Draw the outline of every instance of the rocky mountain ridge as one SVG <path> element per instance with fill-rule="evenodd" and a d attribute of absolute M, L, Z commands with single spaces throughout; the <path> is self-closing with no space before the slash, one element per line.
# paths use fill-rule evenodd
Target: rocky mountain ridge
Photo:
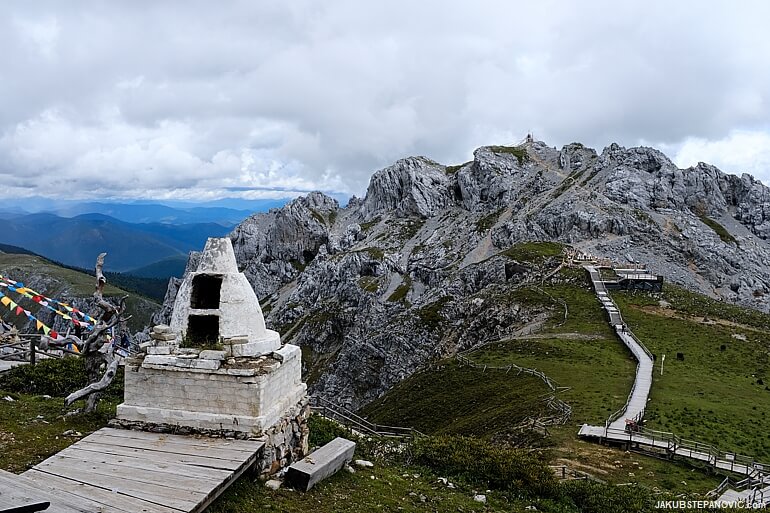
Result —
<path fill-rule="evenodd" d="M 555 306 L 525 301 L 514 292 L 523 284 L 535 284 L 561 261 L 558 246 L 527 244 L 533 241 L 549 241 L 572 245 L 599 256 L 645 263 L 665 279 L 707 295 L 769 312 L 770 308 L 770 189 L 750 176 L 727 175 L 707 163 L 680 170 L 659 151 L 649 148 L 624 148 L 614 144 L 599 153 L 576 142 L 558 150 L 536 141 L 513 147 L 491 146 L 476 149 L 473 161 L 457 166 L 444 166 L 424 157 L 409 157 L 373 174 L 365 199 L 353 198 L 345 208 L 321 193 L 311 193 L 275 210 L 249 217 L 231 233 L 238 263 L 261 299 L 269 324 L 287 340 L 302 346 L 311 391 L 355 408 L 373 399 L 435 355 L 447 354 L 496 336 L 513 334 L 537 324 Z M 176 290 L 172 280 L 164 311 L 168 311 Z"/>

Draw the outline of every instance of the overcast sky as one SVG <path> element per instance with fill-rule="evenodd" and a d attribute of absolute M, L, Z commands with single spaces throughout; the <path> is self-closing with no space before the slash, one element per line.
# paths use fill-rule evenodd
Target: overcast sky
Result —
<path fill-rule="evenodd" d="M 226 196 L 281 197 L 288 191 L 320 190 L 362 195 L 372 172 L 406 155 L 425 155 L 445 164 L 465 162 L 478 145 L 516 143 L 530 131 L 554 147 L 578 140 L 599 150 L 614 141 L 626 146 L 645 144 L 662 149 L 682 167 L 706 160 L 731 173 L 749 172 L 770 183 L 770 1 L 510 2 L 293 1 L 289 2 L 223 1 L 30 2 L 13 0 L 0 2 L 0 181 L 15 196 L 184 198 L 203 199 Z"/>

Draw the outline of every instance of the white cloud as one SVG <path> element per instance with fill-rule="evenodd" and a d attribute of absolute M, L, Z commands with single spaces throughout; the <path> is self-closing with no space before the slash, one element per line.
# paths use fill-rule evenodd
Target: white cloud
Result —
<path fill-rule="evenodd" d="M 680 167 L 687 167 L 695 165 L 699 162 L 706 162 L 714 165 L 726 172 L 737 174 L 748 173 L 770 185 L 770 133 L 762 131 L 749 131 L 737 130 L 730 133 L 727 137 L 717 140 L 709 140 L 701 138 L 687 138 L 673 157 L 674 162 Z"/>
<path fill-rule="evenodd" d="M 42 56 L 49 59 L 54 57 L 57 43 L 60 33 L 60 28 L 58 20 L 54 17 L 49 16 L 36 20 L 15 18 L 13 21 L 15 25 L 20 39 L 29 45 Z"/>
<path fill-rule="evenodd" d="M 11 1 L 0 3 L 0 99 L 0 176 L 22 194 L 75 195 L 97 190 L 114 195 L 209 197 L 213 194 L 272 194 L 271 189 L 344 191 L 361 195 L 372 172 L 406 155 L 421 154 L 449 164 L 465 161 L 477 145 L 518 142 L 528 131 L 555 146 L 578 140 L 599 149 L 613 141 L 628 146 L 647 140 L 682 150 L 682 159 L 711 160 L 731 171 L 736 165 L 763 177 L 764 153 L 751 145 L 765 142 L 734 134 L 766 134 L 770 110 L 770 39 L 765 36 L 770 3 L 713 1 L 706 10 L 699 1 L 666 2 L 658 1 L 568 3 L 552 1 L 521 3 L 485 1 L 466 3 L 392 1 L 381 3 L 347 1 L 274 3 L 231 0 L 224 5 L 200 0 L 114 3 L 87 1 L 74 4 Z M 733 165 L 730 154 L 756 155 Z"/>

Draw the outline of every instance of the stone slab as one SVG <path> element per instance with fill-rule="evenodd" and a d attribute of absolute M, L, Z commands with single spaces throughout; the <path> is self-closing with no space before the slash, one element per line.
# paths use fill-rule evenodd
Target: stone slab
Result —
<path fill-rule="evenodd" d="M 162 341 L 173 341 L 177 339 L 176 335 L 172 333 L 155 333 L 153 332 L 150 336 L 153 340 Z"/>
<path fill-rule="evenodd" d="M 272 353 L 277 347 L 275 346 L 280 345 L 280 341 L 272 340 L 264 340 L 266 341 L 250 342 L 243 344 L 234 344 L 226 346 L 226 351 L 230 356 L 237 357 L 252 357 L 264 355 Z"/>
<path fill-rule="evenodd" d="M 273 352 L 271 356 L 276 360 L 282 363 L 285 361 L 289 361 L 293 358 L 301 358 L 301 350 L 298 346 L 290 344 L 286 344 L 279 349 Z"/>
<path fill-rule="evenodd" d="M 185 426 L 197 429 L 220 430 L 230 430 L 254 434 L 260 434 L 269 426 L 264 415 L 258 417 L 243 415 L 206 413 L 197 411 L 143 407 L 121 404 L 117 406 L 117 419 L 135 421 L 153 424 L 163 424 Z"/>
<path fill-rule="evenodd" d="M 177 358 L 173 356 L 167 355 L 147 355 L 144 360 L 144 364 L 153 365 L 167 365 L 172 366 L 176 364 Z"/>
<path fill-rule="evenodd" d="M 294 488 L 303 491 L 308 491 L 317 483 L 339 471 L 344 465 L 352 460 L 355 449 L 355 442 L 338 437 L 306 457 L 302 460 L 291 465 L 287 470 L 286 478 Z"/>
<path fill-rule="evenodd" d="M 199 358 L 207 360 L 225 360 L 225 351 L 205 350 L 200 353 Z"/>
<path fill-rule="evenodd" d="M 171 351 L 171 346 L 149 346 L 145 349 L 148 355 L 170 355 Z"/>

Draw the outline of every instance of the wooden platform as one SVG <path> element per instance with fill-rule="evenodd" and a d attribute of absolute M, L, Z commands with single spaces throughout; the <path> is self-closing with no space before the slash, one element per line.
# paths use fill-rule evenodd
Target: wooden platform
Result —
<path fill-rule="evenodd" d="M 47 512 L 134 513 L 187 513 L 203 511 L 236 479 L 254 465 L 264 444 L 260 441 L 244 441 L 161 434 L 108 428 L 103 428 L 42 462 L 20 476 L 13 476 L 28 489 L 29 500 L 36 499 L 35 492 L 42 498 L 55 497 Z"/>
<path fill-rule="evenodd" d="M 28 364 L 29 362 L 18 361 L 6 360 L 0 360 L 0 373 L 7 371 L 17 366 Z"/>
<path fill-rule="evenodd" d="M 49 489 L 41 487 L 25 477 L 0 470 L 0 511 L 13 510 L 13 508 L 23 508 L 42 503 L 49 503 L 49 507 L 44 511 L 59 513 L 91 513 L 100 510 L 100 505 L 87 500 L 64 493 L 55 492 Z"/>

